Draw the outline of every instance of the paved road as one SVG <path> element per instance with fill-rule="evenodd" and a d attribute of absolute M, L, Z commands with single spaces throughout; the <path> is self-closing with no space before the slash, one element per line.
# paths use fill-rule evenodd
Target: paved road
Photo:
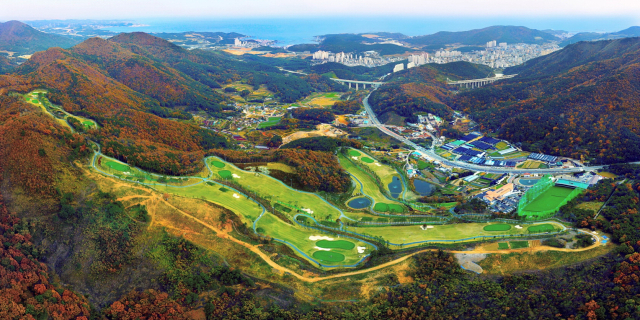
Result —
<path fill-rule="evenodd" d="M 532 173 L 557 174 L 581 172 L 601 169 L 605 166 L 593 166 L 586 167 L 564 168 L 536 169 L 520 169 L 501 167 L 493 167 L 477 165 L 464 162 L 449 160 L 436 154 L 434 150 L 436 138 L 430 133 L 432 140 L 432 144 L 430 148 L 422 147 L 390 130 L 380 123 L 368 102 L 371 92 L 363 101 L 364 106 L 370 118 L 372 124 L 384 133 L 414 148 L 419 153 L 426 158 L 443 164 L 449 166 L 468 170 L 502 174 L 502 173 L 513 174 Z M 633 164 L 638 164 L 638 161 Z"/>

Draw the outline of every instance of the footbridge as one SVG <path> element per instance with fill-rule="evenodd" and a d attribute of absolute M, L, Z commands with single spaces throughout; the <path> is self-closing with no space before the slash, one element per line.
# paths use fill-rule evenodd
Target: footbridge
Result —
<path fill-rule="evenodd" d="M 468 80 L 452 81 L 448 79 L 448 85 L 459 85 L 460 87 L 464 86 L 466 88 L 477 88 L 490 83 L 501 80 L 508 79 L 515 77 L 517 74 L 512 75 L 507 75 L 499 76 L 488 78 L 474 79 Z"/>
<path fill-rule="evenodd" d="M 363 89 L 366 89 L 368 85 L 372 88 L 377 88 L 384 84 L 384 82 L 364 81 L 351 80 L 335 78 L 331 78 L 331 80 L 347 85 L 348 85 L 351 90 L 353 84 L 355 87 L 356 91 L 359 90 L 359 89 L 361 85 Z M 278 67 L 281 71 L 302 75 L 309 75 L 306 73 L 295 71 L 288 70 Z"/>

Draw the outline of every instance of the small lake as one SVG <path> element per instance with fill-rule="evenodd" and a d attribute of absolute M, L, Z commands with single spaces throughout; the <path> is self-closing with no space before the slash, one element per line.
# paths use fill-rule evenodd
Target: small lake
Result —
<path fill-rule="evenodd" d="M 400 178 L 396 176 L 394 176 L 392 181 L 388 186 L 388 188 L 390 192 L 392 197 L 395 198 L 399 197 L 403 190 L 402 186 L 402 182 Z"/>
<path fill-rule="evenodd" d="M 520 178 L 519 183 L 525 186 L 532 186 L 536 184 L 540 179 L 521 179 Z"/>
<path fill-rule="evenodd" d="M 355 209 L 363 209 L 368 207 L 371 206 L 371 200 L 368 198 L 364 197 L 362 198 L 357 198 L 352 200 L 348 202 L 348 206 Z"/>
<path fill-rule="evenodd" d="M 432 194 L 435 190 L 435 186 L 423 180 L 418 179 L 414 179 L 413 183 L 414 183 L 415 188 L 416 192 L 420 194 L 422 196 L 428 196 Z"/>

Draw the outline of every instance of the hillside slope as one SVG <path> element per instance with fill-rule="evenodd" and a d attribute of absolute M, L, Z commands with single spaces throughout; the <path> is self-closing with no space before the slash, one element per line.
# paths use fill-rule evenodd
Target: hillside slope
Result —
<path fill-rule="evenodd" d="M 487 130 L 499 132 L 500 137 L 516 142 L 521 142 L 524 149 L 590 160 L 596 163 L 609 163 L 640 160 L 640 84 L 640 38 L 624 38 L 626 39 L 595 42 L 583 42 L 569 46 L 562 50 L 530 61 L 524 65 L 508 69 L 508 73 L 519 73 L 515 78 L 458 95 L 454 107 L 469 113 Z"/>
<path fill-rule="evenodd" d="M 440 32 L 430 35 L 418 36 L 403 40 L 414 45 L 422 45 L 427 46 L 451 44 L 455 43 L 465 45 L 479 45 L 483 46 L 489 41 L 495 40 L 499 42 L 537 44 L 544 43 L 560 39 L 546 32 L 519 26 L 492 26 L 487 28 L 458 32 Z"/>
<path fill-rule="evenodd" d="M 57 47 L 68 48 L 78 43 L 77 40 L 62 36 L 44 33 L 37 30 L 19 21 L 9 21 L 4 23 L 0 23 L 0 51 L 3 50 L 14 52 L 18 55 L 29 54 L 39 51 L 45 50 L 51 47 Z"/>

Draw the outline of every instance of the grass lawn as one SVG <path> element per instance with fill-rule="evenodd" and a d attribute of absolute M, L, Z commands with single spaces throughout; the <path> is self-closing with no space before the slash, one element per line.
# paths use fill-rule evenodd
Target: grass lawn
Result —
<path fill-rule="evenodd" d="M 343 241 L 335 236 L 324 232 L 312 229 L 307 229 L 297 225 L 291 225 L 284 222 L 272 214 L 268 212 L 258 221 L 256 226 L 263 229 L 265 234 L 277 239 L 284 240 L 292 244 L 297 248 L 309 256 L 317 260 L 320 260 L 314 256 L 315 252 L 331 252 L 343 254 L 344 258 L 340 264 L 356 264 L 361 258 L 356 249 L 352 247 L 350 250 L 337 248 L 326 251 L 316 249 L 319 241 L 309 239 L 310 236 L 326 236 L 336 240 Z M 367 248 L 365 254 L 370 253 L 373 248 L 371 246 L 356 240 L 349 239 L 348 242 L 355 246 L 363 246 Z"/>
<path fill-rule="evenodd" d="M 214 167 L 219 168 L 224 168 L 225 166 L 226 165 L 222 162 L 218 161 L 212 161 L 211 163 Z"/>
<path fill-rule="evenodd" d="M 361 153 L 355 150 L 351 149 L 352 150 L 348 150 L 350 151 L 348 152 L 350 156 L 357 157 L 361 156 Z"/>
<path fill-rule="evenodd" d="M 130 167 L 128 165 L 113 161 L 109 160 L 106 161 L 106 166 L 112 169 L 122 172 L 126 172 L 130 171 Z"/>
<path fill-rule="evenodd" d="M 500 242 L 502 243 L 498 243 L 498 249 L 501 250 L 509 249 L 509 246 L 507 242 Z"/>
<path fill-rule="evenodd" d="M 424 169 L 433 167 L 434 166 L 430 163 L 426 162 L 422 160 L 418 160 L 418 169 L 420 170 L 424 170 Z"/>
<path fill-rule="evenodd" d="M 522 229 L 512 228 L 504 232 L 486 231 L 483 228 L 491 223 L 457 223 L 459 224 L 435 225 L 432 229 L 423 230 L 417 225 L 404 226 L 362 227 L 348 228 L 348 230 L 358 233 L 376 236 L 380 236 L 393 243 L 408 243 L 422 241 L 432 240 L 436 241 L 441 240 L 457 240 L 479 236 L 499 237 L 503 235 L 507 235 L 528 234 L 527 229 Z M 548 222 L 558 228 L 561 228 L 561 224 L 554 222 Z M 466 240 L 469 241 L 476 241 L 481 239 L 475 240 Z"/>
<path fill-rule="evenodd" d="M 531 233 L 538 233 L 554 231 L 555 229 L 553 225 L 549 224 L 541 224 L 537 225 L 534 225 L 527 228 L 527 231 Z"/>
<path fill-rule="evenodd" d="M 290 188 L 278 180 L 267 175 L 256 173 L 243 171 L 231 164 L 226 162 L 219 158 L 213 158 L 208 161 L 219 161 L 226 164 L 225 171 L 229 171 L 231 175 L 235 175 L 239 177 L 233 178 L 234 182 L 240 184 L 245 188 L 274 203 L 278 201 L 303 209 L 310 209 L 313 213 L 309 214 L 319 220 L 334 220 L 340 218 L 340 211 L 332 206 L 318 195 L 309 193 L 301 192 Z M 298 212 L 292 212 L 293 215 Z"/>
<path fill-rule="evenodd" d="M 269 120 L 264 122 L 260 123 L 257 128 L 265 128 L 277 125 L 280 121 L 282 117 L 269 117 Z"/>
<path fill-rule="evenodd" d="M 405 210 L 403 206 L 398 204 L 377 203 L 374 206 L 373 210 L 379 212 L 384 212 L 382 213 L 388 212 L 403 213 Z"/>
<path fill-rule="evenodd" d="M 361 160 L 362 161 L 366 163 L 370 163 L 369 164 L 376 162 L 372 159 L 367 157 L 362 157 Z"/>
<path fill-rule="evenodd" d="M 233 178 L 232 175 L 231 171 L 227 170 L 220 170 L 222 171 L 218 171 L 218 175 L 223 179 L 229 179 Z"/>
<path fill-rule="evenodd" d="M 383 185 L 386 187 L 393 182 L 393 176 L 399 176 L 398 172 L 393 168 L 389 166 L 376 161 L 369 163 L 364 159 L 369 157 L 364 156 L 361 158 L 363 166 L 364 164 L 369 168 L 376 173 L 376 174 L 381 180 Z"/>
<path fill-rule="evenodd" d="M 606 178 L 610 178 L 613 179 L 617 177 L 618 176 L 614 174 L 609 172 L 599 172 L 598 174 Z"/>
<path fill-rule="evenodd" d="M 373 198 L 374 201 L 378 203 L 383 202 L 388 202 L 389 200 L 383 195 L 375 181 L 371 176 L 358 168 L 341 154 L 338 156 L 339 160 L 342 167 L 358 179 L 362 184 L 363 189 L 363 193 Z M 359 185 L 354 192 L 360 192 Z"/>
<path fill-rule="evenodd" d="M 525 248 L 529 247 L 529 242 L 527 241 L 511 241 L 509 242 L 511 249 L 516 249 Z"/>
<path fill-rule="evenodd" d="M 509 146 L 506 142 L 502 141 L 498 143 L 495 146 L 496 149 L 502 151 L 500 150 L 504 150 L 508 148 Z"/>
<path fill-rule="evenodd" d="M 327 248 L 331 249 L 335 248 L 340 249 L 350 250 L 354 248 L 355 246 L 356 245 L 352 242 L 344 240 L 336 240 L 332 241 L 326 240 L 321 240 L 316 243 L 316 246 L 323 248 Z"/>
<path fill-rule="evenodd" d="M 539 212 L 556 209 L 562 202 L 573 190 L 573 189 L 558 186 L 554 186 L 549 189 L 540 195 L 525 207 L 523 211 L 534 212 Z"/>
<path fill-rule="evenodd" d="M 488 231 L 506 231 L 510 229 L 511 229 L 511 225 L 507 224 L 491 224 L 493 225 L 488 225 L 483 228 L 483 230 Z"/>
<path fill-rule="evenodd" d="M 337 252 L 323 251 L 317 251 L 313 253 L 313 257 L 322 263 L 341 262 L 345 260 L 345 256 Z"/>

